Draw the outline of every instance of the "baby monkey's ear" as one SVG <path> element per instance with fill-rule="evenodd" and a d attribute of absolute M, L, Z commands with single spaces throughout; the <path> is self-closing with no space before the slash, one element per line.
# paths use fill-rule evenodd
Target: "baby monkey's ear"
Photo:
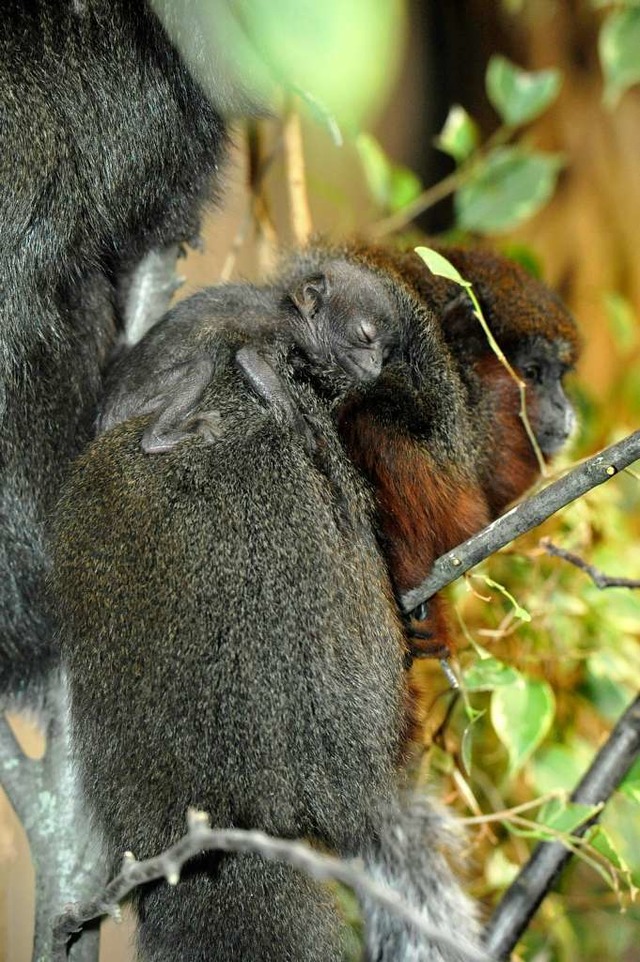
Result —
<path fill-rule="evenodd" d="M 329 283 L 325 274 L 315 274 L 304 279 L 290 292 L 290 298 L 302 316 L 306 318 L 312 318 L 319 310 L 329 291 Z"/>

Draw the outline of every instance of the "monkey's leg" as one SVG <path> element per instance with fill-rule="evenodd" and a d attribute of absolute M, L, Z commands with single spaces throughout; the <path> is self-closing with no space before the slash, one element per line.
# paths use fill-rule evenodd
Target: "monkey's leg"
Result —
<path fill-rule="evenodd" d="M 175 267 L 180 251 L 179 245 L 173 244 L 163 249 L 149 251 L 133 270 L 120 283 L 120 298 L 123 303 L 122 307 L 124 324 L 122 342 L 125 347 L 129 348 L 138 343 L 166 312 L 174 294 L 183 282 L 184 278 L 178 277 Z"/>
<path fill-rule="evenodd" d="M 201 422 L 206 424 L 212 435 L 219 432 L 219 415 L 215 412 L 202 412 L 196 416 L 194 412 L 212 378 L 214 363 L 212 358 L 206 356 L 180 365 L 171 372 L 179 370 L 180 376 L 173 381 L 169 390 L 164 396 L 165 403 L 145 431 L 142 438 L 142 449 L 147 453 L 165 453 L 187 438 L 198 433 L 203 433 L 199 426 Z"/>
<path fill-rule="evenodd" d="M 236 361 L 255 393 L 277 409 L 289 420 L 302 436 L 308 453 L 313 457 L 317 446 L 316 438 L 308 422 L 295 405 L 281 378 L 270 362 L 257 348 L 250 346 L 243 346 L 236 355 Z"/>

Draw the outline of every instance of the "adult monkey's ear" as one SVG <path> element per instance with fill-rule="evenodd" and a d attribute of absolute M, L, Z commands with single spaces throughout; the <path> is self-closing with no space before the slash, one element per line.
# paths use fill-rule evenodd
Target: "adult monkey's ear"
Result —
<path fill-rule="evenodd" d="M 304 278 L 290 293 L 290 298 L 297 309 L 304 318 L 312 318 L 319 310 L 329 291 L 329 284 L 327 276 L 321 273 Z"/>
<path fill-rule="evenodd" d="M 450 298 L 438 311 L 438 317 L 445 340 L 456 343 L 464 343 L 471 349 L 478 349 L 487 344 L 486 336 L 474 312 L 473 304 L 467 293 L 458 289 L 458 291 L 453 290 Z"/>

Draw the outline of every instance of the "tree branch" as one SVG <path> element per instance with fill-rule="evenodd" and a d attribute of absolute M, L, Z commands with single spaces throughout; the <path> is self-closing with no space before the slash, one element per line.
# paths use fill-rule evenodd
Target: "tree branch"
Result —
<path fill-rule="evenodd" d="M 540 545 L 548 554 L 562 559 L 566 561 L 588 574 L 597 588 L 602 589 L 611 587 L 640 588 L 640 579 L 633 579 L 608 576 L 576 554 L 570 552 L 565 549 L 554 544 L 547 537 L 540 540 Z"/>
<path fill-rule="evenodd" d="M 284 126 L 284 145 L 287 168 L 287 183 L 288 187 L 291 223 L 294 239 L 297 245 L 303 246 L 307 243 L 312 232 L 312 219 L 306 186 L 306 180 L 303 139 L 300 115 L 296 107 L 295 101 L 292 100 Z"/>
<path fill-rule="evenodd" d="M 545 842 L 538 845 L 529 860 L 505 894 L 485 929 L 484 944 L 490 954 L 501 961 L 507 959 L 572 853 L 561 842 Z M 592 806 L 606 802 L 640 754 L 640 696 L 638 696 L 624 713 L 571 796 L 572 802 Z M 595 815 L 573 834 L 580 836 L 598 820 Z"/>
<path fill-rule="evenodd" d="M 76 767 L 71 756 L 68 703 L 65 679 L 53 675 L 50 680 L 43 709 L 47 722 L 45 755 L 39 760 L 29 759 L 22 751 L 5 717 L 0 714 L 0 780 L 25 830 L 35 871 L 36 901 L 32 962 L 51 962 L 51 921 L 70 900 L 84 898 L 104 881 L 99 846 L 95 841 L 95 829 L 89 822 L 85 803 L 77 782 Z M 71 948 L 68 962 L 98 962 L 98 930 L 87 929 Z"/>
<path fill-rule="evenodd" d="M 304 842 L 273 838 L 260 831 L 233 829 L 210 829 L 207 813 L 191 810 L 187 814 L 187 834 L 158 857 L 138 862 L 131 853 L 126 852 L 120 873 L 94 899 L 72 906 L 56 920 L 54 927 L 52 962 L 65 962 L 67 944 L 70 937 L 80 931 L 85 923 L 107 914 L 119 917 L 119 903 L 137 886 L 162 878 L 173 885 L 178 883 L 182 867 L 192 857 L 204 851 L 253 852 L 268 860 L 282 861 L 320 881 L 338 881 L 384 906 L 438 944 L 457 949 L 461 957 L 472 962 L 491 962 L 485 951 L 464 947 L 455 934 L 427 923 L 419 910 L 405 903 L 399 893 L 375 880 L 364 871 L 359 860 L 345 860 L 316 851 Z"/>
<path fill-rule="evenodd" d="M 430 598 L 437 592 L 483 560 L 521 535 L 536 527 L 557 511 L 583 495 L 596 486 L 608 480 L 640 458 L 640 430 L 605 449 L 599 454 L 588 459 L 561 478 L 510 510 L 480 532 L 436 560 L 430 573 L 420 585 L 401 596 L 400 605 L 405 612 L 411 611 Z"/>

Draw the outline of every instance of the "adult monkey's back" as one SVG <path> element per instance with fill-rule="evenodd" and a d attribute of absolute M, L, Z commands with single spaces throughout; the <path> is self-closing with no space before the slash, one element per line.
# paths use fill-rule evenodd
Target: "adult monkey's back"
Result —
<path fill-rule="evenodd" d="M 222 119 L 183 64 L 147 0 L 43 0 L 36 4 L 5 0 L 0 5 L 0 457 L 0 701 L 37 702 L 47 670 L 57 661 L 42 591 L 47 559 L 42 524 L 56 495 L 67 464 L 89 434 L 103 366 L 117 331 L 125 278 L 148 251 L 180 243 L 197 234 L 199 212 L 223 150 L 225 135 Z M 225 107 L 247 105 L 245 92 L 221 82 Z"/>
<path fill-rule="evenodd" d="M 398 769 L 403 719 L 403 636 L 386 569 L 375 539 L 368 488 L 345 456 L 326 406 L 307 386 L 289 381 L 289 388 L 323 434 L 323 472 L 314 465 L 296 428 L 282 423 L 247 390 L 229 355 L 205 404 L 221 414 L 221 436 L 207 444 L 189 439 L 165 455 L 148 456 L 140 449 L 141 419 L 120 425 L 95 441 L 76 463 L 58 512 L 55 576 L 65 659 L 71 682 L 74 731 L 86 791 L 115 867 L 127 847 L 140 859 L 156 853 L 180 836 L 189 804 L 208 810 L 214 825 L 258 828 L 285 837 L 308 837 L 344 855 L 363 855 L 375 871 L 421 907 L 426 919 L 457 938 L 460 949 L 439 949 L 379 912 L 369 925 L 370 959 L 462 962 L 465 933 L 473 930 L 472 913 L 438 852 L 433 812 L 406 810 L 399 801 Z M 258 856 L 222 855 L 200 860 L 174 890 L 163 883 L 139 892 L 141 957 L 158 962 L 182 960 L 336 962 L 341 958 L 341 936 L 328 894 L 286 867 L 263 862 Z"/>

